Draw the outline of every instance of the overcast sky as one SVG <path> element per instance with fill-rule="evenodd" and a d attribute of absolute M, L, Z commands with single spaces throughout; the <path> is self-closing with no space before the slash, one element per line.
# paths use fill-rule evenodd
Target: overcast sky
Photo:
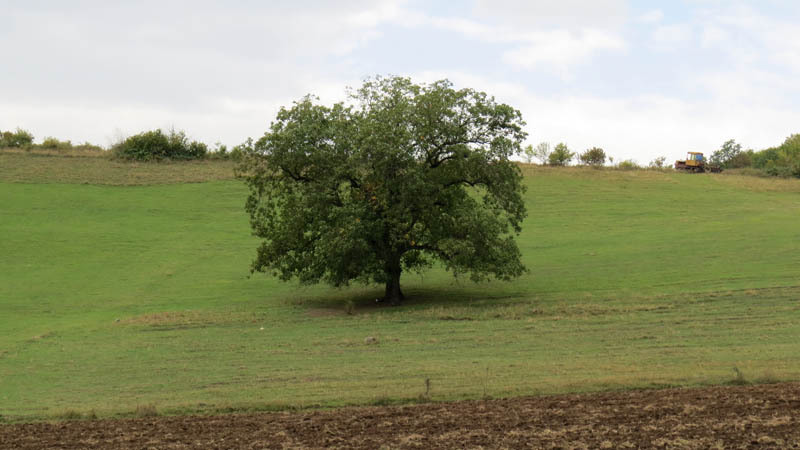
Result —
<path fill-rule="evenodd" d="M 482 90 L 522 111 L 531 143 L 564 141 L 575 151 L 599 145 L 617 160 L 632 159 L 644 164 L 661 155 L 672 161 L 690 150 L 711 152 L 732 137 L 746 148 L 760 149 L 777 144 L 800 129 L 800 4 L 795 0 L 724 1 L 702 0 L 631 1 L 618 0 L 328 1 L 72 1 L 0 0 L 0 129 L 26 128 L 40 140 L 46 136 L 109 145 L 114 139 L 149 129 L 174 127 L 210 144 L 219 141 L 230 146 L 263 134 L 279 108 L 310 92 L 329 104 L 344 99 L 346 86 L 358 86 L 365 77 L 380 74 L 405 75 L 421 83 L 448 77 L 457 86 Z"/>

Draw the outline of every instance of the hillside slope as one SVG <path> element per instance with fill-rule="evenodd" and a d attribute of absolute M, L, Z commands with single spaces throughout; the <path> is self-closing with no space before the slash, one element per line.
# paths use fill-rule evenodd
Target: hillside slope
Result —
<path fill-rule="evenodd" d="M 247 271 L 257 243 L 250 235 L 243 207 L 245 188 L 237 181 L 129 186 L 0 182 L 0 416 L 8 420 L 25 420 L 93 410 L 102 415 L 126 414 L 143 405 L 154 405 L 159 411 L 184 412 L 282 408 L 299 406 L 405 402 L 425 394 L 438 400 L 672 385 L 698 385 L 731 381 L 738 370 L 746 380 L 800 380 L 800 282 L 800 182 L 657 172 L 527 168 L 529 216 L 519 242 L 531 273 L 513 282 L 475 285 L 438 270 L 402 278 L 409 301 L 401 308 L 376 307 L 373 300 L 381 290 L 358 286 L 341 290 L 284 283 Z"/>

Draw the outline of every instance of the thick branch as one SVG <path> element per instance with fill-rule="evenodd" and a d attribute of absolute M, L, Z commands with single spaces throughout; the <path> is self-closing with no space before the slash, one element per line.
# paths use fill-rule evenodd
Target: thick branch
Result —
<path fill-rule="evenodd" d="M 447 188 L 453 186 L 461 184 L 465 184 L 471 187 L 475 187 L 481 185 L 489 185 L 485 180 L 479 179 L 472 181 L 465 178 L 460 179 L 456 179 L 444 184 L 442 188 Z"/>
<path fill-rule="evenodd" d="M 472 138 L 452 140 L 445 141 L 435 146 L 434 151 L 429 154 L 427 160 L 430 168 L 436 168 L 446 161 L 451 160 L 456 158 L 456 154 L 452 153 L 439 159 L 440 154 L 446 153 L 446 148 L 456 145 L 481 144 L 486 144 L 487 140 L 476 137 Z"/>
<path fill-rule="evenodd" d="M 316 181 L 312 179 L 303 175 L 297 174 L 293 172 L 288 168 L 284 166 L 280 166 L 280 168 L 287 176 L 295 181 L 298 181 L 308 183 Z"/>

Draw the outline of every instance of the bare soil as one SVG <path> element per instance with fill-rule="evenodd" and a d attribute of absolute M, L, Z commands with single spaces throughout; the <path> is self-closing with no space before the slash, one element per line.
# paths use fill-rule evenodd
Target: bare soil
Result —
<path fill-rule="evenodd" d="M 362 407 L 320 411 L 200 416 L 186 416 L 0 425 L 0 448 L 29 449 L 62 448 L 143 449 L 207 448 L 212 449 L 266 448 L 629 448 L 800 448 L 800 382 L 764 385 L 635 391 L 427 404 L 397 407 Z"/>

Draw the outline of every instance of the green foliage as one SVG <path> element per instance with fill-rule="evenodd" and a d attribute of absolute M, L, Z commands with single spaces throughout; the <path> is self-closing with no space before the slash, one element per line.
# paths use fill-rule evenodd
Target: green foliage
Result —
<path fill-rule="evenodd" d="M 85 142 L 77 145 L 73 145 L 72 149 L 84 151 L 99 152 L 105 152 L 105 151 L 101 146 L 93 144 L 89 142 Z"/>
<path fill-rule="evenodd" d="M 151 131 L 147 131 L 130 137 L 112 147 L 112 151 L 115 156 L 121 159 L 141 161 L 176 160 L 203 159 L 209 151 L 206 144 L 196 141 L 190 141 L 183 131 L 170 130 L 167 134 L 158 129 Z"/>
<path fill-rule="evenodd" d="M 56 138 L 52 137 L 46 137 L 38 147 L 44 149 L 66 150 L 73 148 L 71 141 L 61 141 Z"/>
<path fill-rule="evenodd" d="M 786 139 L 780 146 L 766 149 L 759 152 L 755 152 L 752 156 L 753 166 L 762 169 L 767 173 L 774 176 L 785 177 L 800 177 L 800 134 L 793 134 Z"/>
<path fill-rule="evenodd" d="M 254 150 L 254 143 L 252 138 L 247 138 L 246 141 L 233 147 L 229 155 L 230 159 L 237 161 L 241 161 L 245 154 L 252 153 Z"/>
<path fill-rule="evenodd" d="M 753 167 L 760 169 L 764 169 L 770 165 L 774 165 L 776 161 L 780 158 L 780 153 L 778 147 L 772 147 L 754 153 L 752 158 L 753 160 Z"/>
<path fill-rule="evenodd" d="M 0 148 L 28 148 L 33 144 L 34 136 L 29 132 L 18 127 L 15 132 L 5 131 L 0 132 Z"/>
<path fill-rule="evenodd" d="M 523 154 L 526 164 L 530 164 L 535 156 L 535 150 L 533 146 L 531 145 L 527 145 L 523 150 Z"/>
<path fill-rule="evenodd" d="M 795 169 L 796 168 L 784 165 L 768 164 L 766 168 L 763 169 L 765 173 L 769 175 L 783 178 L 787 178 L 795 176 L 800 176 L 795 173 Z"/>
<path fill-rule="evenodd" d="M 626 170 L 637 170 L 642 168 L 638 163 L 633 160 L 630 159 L 619 162 L 616 167 L 619 169 Z"/>
<path fill-rule="evenodd" d="M 583 164 L 587 165 L 600 166 L 604 165 L 606 160 L 606 155 L 603 149 L 596 147 L 587 150 L 579 156 L 579 158 Z"/>
<path fill-rule="evenodd" d="M 209 159 L 220 160 L 226 160 L 231 158 L 231 154 L 228 150 L 227 146 L 218 142 L 214 144 L 212 149 L 206 154 Z"/>
<path fill-rule="evenodd" d="M 201 159 L 205 157 L 208 152 L 208 148 L 206 144 L 198 141 L 191 141 L 186 147 L 184 153 L 179 156 L 170 157 L 173 159 Z"/>
<path fill-rule="evenodd" d="M 753 166 L 754 151 L 751 148 L 750 150 L 742 151 L 737 154 L 726 161 L 725 168 L 730 169 L 739 169 L 751 167 Z"/>
<path fill-rule="evenodd" d="M 794 134 L 789 136 L 780 147 L 781 151 L 786 155 L 793 158 L 799 156 L 800 156 L 800 134 Z"/>
<path fill-rule="evenodd" d="M 556 145 L 554 150 L 550 153 L 548 157 L 548 161 L 549 165 L 554 166 L 564 166 L 568 165 L 570 161 L 575 157 L 575 153 L 570 151 L 566 144 L 562 142 Z"/>
<path fill-rule="evenodd" d="M 29 150 L 36 150 L 55 151 L 62 154 L 68 153 L 73 155 L 78 154 L 83 154 L 77 152 L 88 152 L 99 153 L 104 152 L 102 147 L 86 142 L 82 144 L 74 144 L 68 140 L 63 140 L 50 136 L 49 136 L 44 138 L 40 144 L 25 144 L 25 148 Z M 28 137 L 33 138 L 29 135 L 22 140 L 28 141 Z"/>
<path fill-rule="evenodd" d="M 100 147 L 87 142 L 79 145 L 74 145 L 71 141 L 67 140 L 62 141 L 54 137 L 49 136 L 44 138 L 41 144 L 35 144 L 33 135 L 29 132 L 18 127 L 15 132 L 6 131 L 0 132 L 0 148 L 20 148 L 28 150 L 45 150 L 50 151 L 52 150 L 62 152 L 73 150 L 99 152 L 104 150 Z"/>
<path fill-rule="evenodd" d="M 522 198 L 522 175 L 510 157 L 518 153 L 525 135 L 520 112 L 472 89 L 455 90 L 448 80 L 420 86 L 400 77 L 370 79 L 350 96 L 355 106 L 338 103 L 330 107 L 315 104 L 312 97 L 305 97 L 288 109 L 282 108 L 270 129 L 255 145 L 240 169 L 251 190 L 246 207 L 255 234 L 263 240 L 251 269 L 275 273 L 285 280 L 296 278 L 305 283 L 326 282 L 337 287 L 353 282 L 385 283 L 385 298 L 395 304 L 403 298 L 399 283 L 401 272 L 428 269 L 436 259 L 456 275 L 468 272 L 473 280 L 514 278 L 525 272 L 513 235 L 519 233 L 526 213 Z"/>
<path fill-rule="evenodd" d="M 719 166 L 725 168 L 730 168 L 729 163 L 732 160 L 738 157 L 741 152 L 742 147 L 740 144 L 736 143 L 734 139 L 730 139 L 723 144 L 720 149 L 712 153 L 709 159 L 710 163 L 715 166 Z"/>

